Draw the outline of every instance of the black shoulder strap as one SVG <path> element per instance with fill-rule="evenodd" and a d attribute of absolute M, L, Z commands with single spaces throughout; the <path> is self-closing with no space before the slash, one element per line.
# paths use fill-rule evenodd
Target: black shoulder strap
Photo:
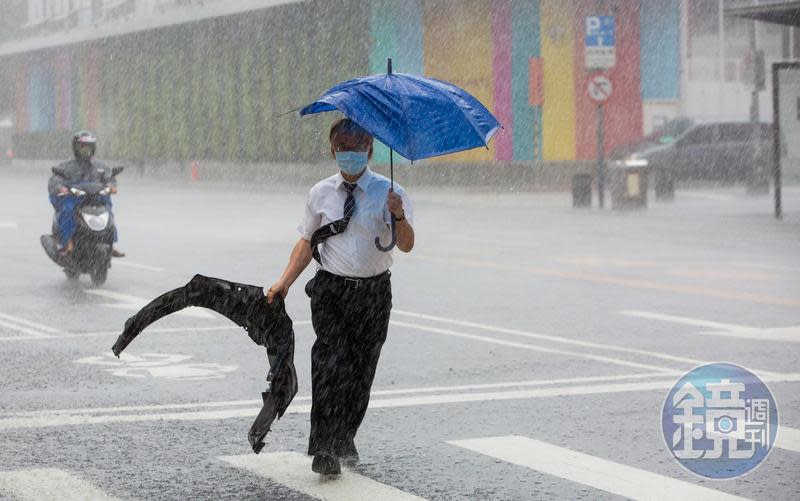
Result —
<path fill-rule="evenodd" d="M 317 246 L 322 243 L 328 238 L 345 231 L 350 219 L 344 218 L 332 222 L 318 228 L 312 235 L 310 242 L 313 258 L 321 265 L 321 257 Z"/>

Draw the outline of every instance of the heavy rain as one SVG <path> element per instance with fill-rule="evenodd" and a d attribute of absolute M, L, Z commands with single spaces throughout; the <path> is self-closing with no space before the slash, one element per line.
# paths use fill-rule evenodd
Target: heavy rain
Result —
<path fill-rule="evenodd" d="M 0 500 L 278 500 L 799 499 L 800 491 L 800 0 L 1 0 L 0 13 Z"/>

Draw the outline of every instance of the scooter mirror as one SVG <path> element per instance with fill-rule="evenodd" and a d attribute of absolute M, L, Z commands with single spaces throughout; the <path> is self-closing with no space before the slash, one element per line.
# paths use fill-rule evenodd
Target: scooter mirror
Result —
<path fill-rule="evenodd" d="M 112 170 L 112 176 L 115 176 L 119 174 L 124 170 L 124 166 L 120 166 L 116 167 L 113 167 Z"/>
<path fill-rule="evenodd" d="M 64 177 L 66 177 L 66 173 L 62 168 L 58 167 L 52 167 L 52 170 L 53 174 Z"/>

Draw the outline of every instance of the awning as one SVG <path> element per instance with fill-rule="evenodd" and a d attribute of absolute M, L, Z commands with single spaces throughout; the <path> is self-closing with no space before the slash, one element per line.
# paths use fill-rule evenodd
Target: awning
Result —
<path fill-rule="evenodd" d="M 769 23 L 800 27 L 800 1 L 790 1 L 778 3 L 764 4 L 750 6 L 724 8 L 725 15 L 750 19 Z"/>

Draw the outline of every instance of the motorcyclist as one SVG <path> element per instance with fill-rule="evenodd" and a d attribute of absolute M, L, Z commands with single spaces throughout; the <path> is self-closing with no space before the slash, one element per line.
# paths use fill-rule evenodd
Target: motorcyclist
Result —
<path fill-rule="evenodd" d="M 58 167 L 65 175 L 54 174 L 49 178 L 48 187 L 50 201 L 56 211 L 57 231 L 53 236 L 59 243 L 61 253 L 65 255 L 70 253 L 74 247 L 72 237 L 76 228 L 76 222 L 74 218 L 75 198 L 70 195 L 69 186 L 83 182 L 95 182 L 102 181 L 104 176 L 111 171 L 105 164 L 92 159 L 96 151 L 97 138 L 93 133 L 85 130 L 74 133 L 72 140 L 72 148 L 75 159 L 63 162 Z M 113 246 L 111 255 L 118 258 L 126 255 L 119 249 Z M 117 193 L 117 180 L 112 177 L 110 181 L 112 194 Z M 116 231 L 114 235 L 114 242 L 118 241 Z"/>

